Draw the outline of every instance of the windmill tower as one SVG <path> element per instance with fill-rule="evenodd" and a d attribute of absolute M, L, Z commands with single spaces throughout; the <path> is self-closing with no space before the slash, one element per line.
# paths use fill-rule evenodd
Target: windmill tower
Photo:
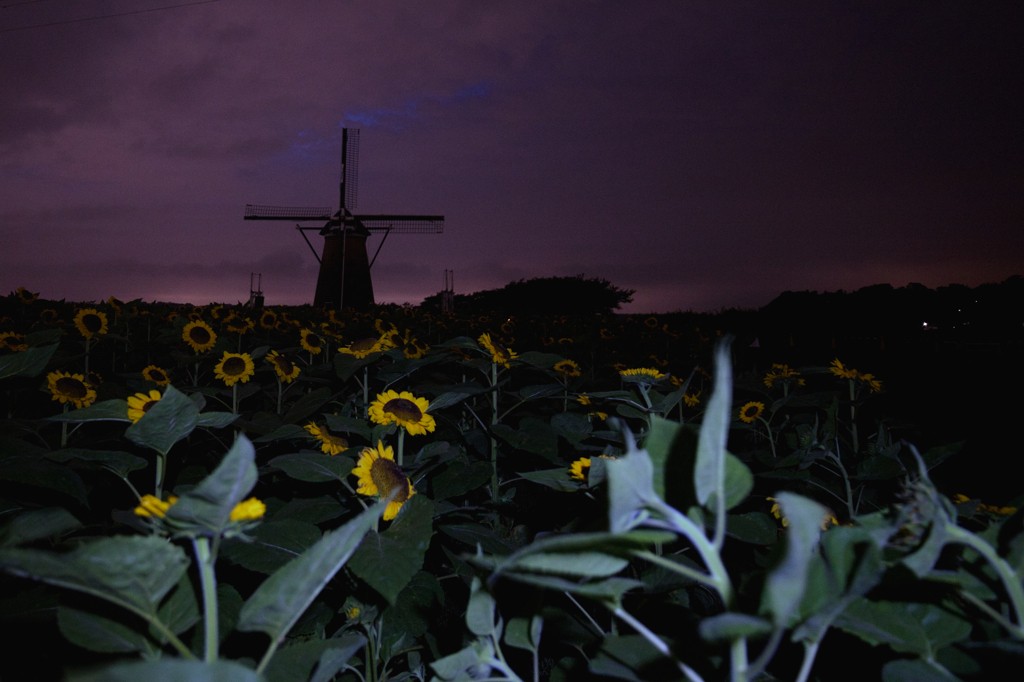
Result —
<path fill-rule="evenodd" d="M 320 264 L 314 302 L 316 307 L 365 309 L 375 302 L 370 270 L 389 234 L 438 234 L 443 232 L 444 216 L 432 215 L 359 215 L 351 213 L 357 202 L 359 129 L 342 128 L 341 172 L 339 209 L 336 213 L 329 207 L 284 207 L 246 204 L 244 220 L 284 220 L 296 222 L 296 228 L 310 247 Z M 373 233 L 383 233 L 383 237 L 372 260 L 367 256 L 366 239 Z M 316 229 L 325 238 L 321 257 L 304 232 Z M 303 226 L 299 223 L 324 222 L 322 227 Z"/>

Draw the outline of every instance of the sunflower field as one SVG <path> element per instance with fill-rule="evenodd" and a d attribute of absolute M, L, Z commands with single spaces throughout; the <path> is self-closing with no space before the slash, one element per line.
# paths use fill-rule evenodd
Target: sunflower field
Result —
<path fill-rule="evenodd" d="M 956 453 L 960 443 L 917 449 L 875 408 L 887 382 L 854 356 L 797 366 L 775 362 L 755 372 L 737 372 L 737 345 L 728 333 L 676 328 L 654 316 L 454 316 L 398 305 L 347 314 L 301 307 L 192 306 L 120 301 L 75 305 L 20 289 L 0 301 L 0 369 L 5 413 L 0 430 L 0 620 L 5 626 L 2 679 L 293 682 L 415 680 L 807 680 L 857 676 L 890 680 L 981 680 L 1024 653 L 1024 496 L 999 504 L 936 488 L 928 472 Z"/>

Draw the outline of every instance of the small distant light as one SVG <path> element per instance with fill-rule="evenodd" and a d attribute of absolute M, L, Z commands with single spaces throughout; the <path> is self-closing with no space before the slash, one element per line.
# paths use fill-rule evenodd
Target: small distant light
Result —
<path fill-rule="evenodd" d="M 923 322 L 922 325 L 923 327 L 927 327 L 928 325 L 928 323 L 927 322 Z"/>

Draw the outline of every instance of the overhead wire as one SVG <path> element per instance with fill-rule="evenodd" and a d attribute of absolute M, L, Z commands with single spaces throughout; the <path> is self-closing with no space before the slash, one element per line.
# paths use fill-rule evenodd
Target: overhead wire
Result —
<path fill-rule="evenodd" d="M 97 16 L 51 22 L 19 27 L 0 29 L 0 33 L 11 32 L 15 31 L 92 21 L 101 19 L 134 15 L 197 5 L 210 4 L 221 0 L 197 0 L 197 1 L 167 6 L 130 11 Z M 28 1 L 15 4 L 31 4 L 43 0 L 26 0 Z M 5 5 L 0 8 L 10 7 L 16 5 Z"/>

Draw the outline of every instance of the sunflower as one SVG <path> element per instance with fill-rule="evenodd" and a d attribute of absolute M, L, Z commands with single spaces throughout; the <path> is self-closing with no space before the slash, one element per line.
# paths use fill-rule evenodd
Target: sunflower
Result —
<path fill-rule="evenodd" d="M 215 319 L 221 319 L 221 312 L 225 306 L 221 305 L 216 305 L 211 308 L 210 312 L 211 316 Z"/>
<path fill-rule="evenodd" d="M 492 340 L 489 334 L 485 333 L 478 338 L 478 342 L 483 345 L 492 356 L 492 362 L 496 364 L 500 364 L 508 368 L 510 367 L 510 361 L 518 357 L 516 353 L 506 347 L 499 342 Z"/>
<path fill-rule="evenodd" d="M 854 369 L 845 367 L 837 358 L 831 364 L 829 371 L 839 378 L 858 379 L 858 372 Z"/>
<path fill-rule="evenodd" d="M 128 416 L 133 423 L 137 422 L 160 400 L 162 396 L 158 390 L 150 390 L 148 395 L 144 393 L 137 393 L 133 396 L 127 399 L 128 405 Z"/>
<path fill-rule="evenodd" d="M 150 365 L 142 370 L 142 374 L 145 379 L 153 382 L 160 386 L 164 386 L 170 384 L 170 379 L 165 371 L 155 365 Z"/>
<path fill-rule="evenodd" d="M 215 367 L 215 377 L 223 380 L 227 386 L 232 386 L 237 382 L 245 383 L 255 374 L 255 365 L 250 355 L 246 353 L 238 354 L 225 351 L 222 358 Z"/>
<path fill-rule="evenodd" d="M 576 377 L 580 376 L 579 366 L 573 360 L 562 360 L 553 366 L 554 371 L 558 372 L 567 377 Z"/>
<path fill-rule="evenodd" d="M 310 329 L 305 328 L 300 330 L 300 343 L 302 348 L 314 355 L 322 353 L 322 340 Z"/>
<path fill-rule="evenodd" d="M 242 334 L 244 334 L 254 330 L 255 326 L 251 319 L 239 317 L 232 314 L 226 322 L 226 329 L 231 332 Z"/>
<path fill-rule="evenodd" d="M 636 383 L 646 385 L 654 384 L 665 378 L 666 375 L 652 368 L 636 368 L 632 369 L 623 369 L 619 371 L 620 376 L 622 380 L 628 383 Z"/>
<path fill-rule="evenodd" d="M 263 517 L 266 511 L 266 505 L 256 497 L 252 497 L 237 504 L 230 513 L 230 521 L 246 521 L 259 519 Z"/>
<path fill-rule="evenodd" d="M 381 339 L 372 337 L 366 338 L 353 342 L 346 347 L 339 348 L 339 353 L 351 354 L 358 358 L 364 358 L 371 354 L 382 350 Z"/>
<path fill-rule="evenodd" d="M 112 295 L 106 301 L 111 307 L 115 312 L 115 314 L 120 315 L 122 312 L 122 308 L 123 302 L 117 299 Z"/>
<path fill-rule="evenodd" d="M 394 491 L 398 492 L 387 505 L 383 518 L 387 521 L 394 519 L 403 505 L 416 491 L 411 482 L 404 474 L 394 459 L 393 449 L 389 446 L 385 447 L 381 440 L 375 448 L 363 448 L 356 467 L 350 472 L 358 477 L 357 493 L 367 496 L 379 496 L 384 499 L 388 498 Z"/>
<path fill-rule="evenodd" d="M 755 419 L 759 417 L 765 408 L 764 403 L 758 402 L 748 402 L 739 410 L 739 419 L 746 423 L 753 423 Z"/>
<path fill-rule="evenodd" d="M 575 461 L 571 465 L 569 470 L 571 478 L 581 481 L 586 482 L 588 477 L 590 466 L 591 468 L 591 459 L 584 457 Z"/>
<path fill-rule="evenodd" d="M 592 400 L 588 395 L 584 393 L 579 395 L 576 399 L 581 405 L 587 406 L 592 405 Z"/>
<path fill-rule="evenodd" d="M 876 393 L 881 391 L 881 381 L 874 378 L 872 374 L 862 374 L 858 373 L 858 379 L 866 383 L 869 387 L 871 392 Z"/>
<path fill-rule="evenodd" d="M 213 348 L 216 342 L 217 336 L 210 326 L 201 320 L 194 320 L 185 325 L 182 335 L 183 340 L 191 346 L 196 353 L 204 352 Z"/>
<path fill-rule="evenodd" d="M 0 348 L 6 348 L 13 351 L 22 351 L 27 350 L 28 346 L 24 341 L 23 335 L 12 332 L 0 332 Z"/>
<path fill-rule="evenodd" d="M 270 351 L 265 358 L 267 362 L 272 364 L 280 381 L 284 383 L 289 383 L 295 379 L 300 372 L 300 368 L 289 360 L 275 351 Z"/>
<path fill-rule="evenodd" d="M 58 317 L 57 311 L 53 309 L 44 309 L 40 314 L 40 319 L 43 323 L 48 324 L 52 324 L 56 322 Z"/>
<path fill-rule="evenodd" d="M 350 447 L 346 439 L 331 432 L 328 427 L 318 427 L 315 423 L 311 422 L 303 427 L 308 432 L 321 443 L 321 449 L 323 453 L 331 455 L 337 455 Z"/>
<path fill-rule="evenodd" d="M 420 342 L 415 338 L 413 338 L 402 347 L 403 355 L 408 359 L 418 359 L 424 357 L 429 348 L 429 347 Z"/>
<path fill-rule="evenodd" d="M 15 292 L 18 299 L 25 304 L 29 304 L 37 300 L 39 294 L 31 292 L 24 287 L 19 287 Z"/>
<path fill-rule="evenodd" d="M 644 323 L 647 327 L 656 329 L 659 325 L 659 320 L 653 316 L 646 319 Z"/>
<path fill-rule="evenodd" d="M 600 335 L 602 339 L 606 339 L 606 340 L 614 338 L 614 335 L 606 328 L 602 328 L 600 331 Z"/>
<path fill-rule="evenodd" d="M 369 406 L 369 416 L 374 423 L 384 425 L 395 423 L 404 428 L 411 435 L 422 435 L 435 430 L 435 421 L 433 417 L 427 414 L 429 403 L 428 399 L 415 397 L 409 392 L 403 392 L 399 393 L 393 390 L 389 390 L 384 393 L 378 394 L 377 399 Z"/>
<path fill-rule="evenodd" d="M 108 332 L 108 322 L 105 313 L 96 310 L 92 308 L 86 308 L 79 311 L 74 318 L 74 324 L 79 331 L 86 339 L 90 339 L 95 335 L 102 335 Z"/>
<path fill-rule="evenodd" d="M 178 496 L 169 495 L 166 502 L 152 495 L 147 494 L 141 497 L 139 501 L 139 505 L 134 509 L 134 513 L 139 516 L 163 518 L 170 507 L 178 500 Z"/>
<path fill-rule="evenodd" d="M 52 400 L 58 400 L 62 403 L 73 403 L 77 409 L 86 407 L 96 400 L 97 394 L 86 382 L 83 374 L 73 374 L 57 371 L 47 375 L 48 388 L 52 394 Z"/>
<path fill-rule="evenodd" d="M 585 483 L 589 483 L 589 472 L 591 468 L 591 458 L 584 457 L 573 462 L 569 469 L 570 477 L 576 480 L 582 481 Z M 617 458 L 599 454 L 598 459 L 615 459 Z"/>
<path fill-rule="evenodd" d="M 683 399 L 685 403 L 688 407 L 694 407 L 699 404 L 701 391 L 696 391 L 698 392 L 692 394 L 688 393 L 684 394 Z"/>
<path fill-rule="evenodd" d="M 777 381 L 799 377 L 800 373 L 788 367 L 788 365 L 776 363 L 772 365 L 772 370 L 766 374 L 764 381 L 765 387 L 770 387 Z M 804 385 L 804 380 L 797 379 L 798 385 Z"/>
<path fill-rule="evenodd" d="M 103 381 L 102 376 L 98 373 L 93 371 L 89 371 L 86 376 L 85 383 L 93 388 L 97 388 Z"/>
<path fill-rule="evenodd" d="M 259 322 L 260 326 L 265 329 L 274 329 L 277 322 L 277 316 L 273 311 L 268 309 L 269 310 L 264 310 L 260 317 Z"/>

